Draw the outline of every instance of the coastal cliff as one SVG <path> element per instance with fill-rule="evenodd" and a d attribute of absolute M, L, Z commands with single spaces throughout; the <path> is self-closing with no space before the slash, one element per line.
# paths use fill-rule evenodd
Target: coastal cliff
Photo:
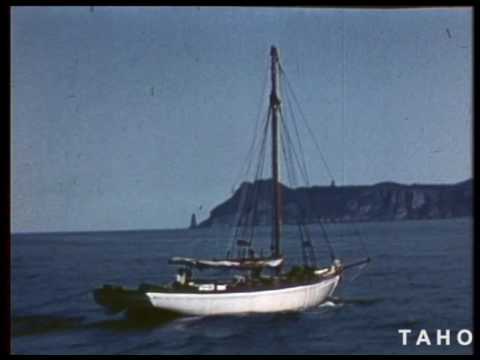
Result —
<path fill-rule="evenodd" d="M 455 184 L 443 185 L 413 184 L 407 185 L 390 182 L 385 182 L 367 186 L 322 186 L 302 187 L 293 189 L 282 185 L 283 223 L 288 224 L 295 224 L 300 217 L 306 223 L 314 223 L 319 221 L 328 222 L 373 221 L 390 221 L 420 219 L 437 219 L 463 217 L 472 215 L 473 198 L 472 193 L 472 179 Z M 248 182 L 243 183 L 231 197 L 213 209 L 208 219 L 199 224 L 199 228 L 215 225 L 233 224 L 242 197 L 246 208 L 253 215 L 255 225 L 268 225 L 272 219 L 270 200 L 272 184 L 272 180 L 258 180 L 254 185 Z M 258 190 L 258 205 L 254 215 L 253 209 L 255 184 Z"/>

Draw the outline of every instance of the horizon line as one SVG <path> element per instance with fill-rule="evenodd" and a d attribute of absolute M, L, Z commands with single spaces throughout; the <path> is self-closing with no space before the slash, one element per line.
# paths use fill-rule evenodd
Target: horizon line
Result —
<path fill-rule="evenodd" d="M 386 180 L 368 184 L 337 184 L 333 178 L 333 180 L 335 183 L 335 187 L 339 187 L 374 186 L 387 183 L 392 184 L 402 185 L 409 186 L 447 186 L 457 185 L 469 181 L 473 181 L 473 174 L 471 176 L 462 180 L 457 181 L 453 182 L 438 182 L 434 183 L 422 182 L 398 182 L 391 180 Z M 241 182 L 240 185 L 246 183 L 253 183 L 256 181 L 268 181 L 273 178 L 269 177 L 267 178 L 262 178 L 251 181 L 246 180 Z M 309 185 L 296 186 L 296 188 L 305 187 L 330 187 L 332 184 L 319 185 L 311 184 Z M 279 181 L 282 185 L 287 186 L 281 181 Z"/>
<path fill-rule="evenodd" d="M 163 231 L 189 230 L 189 224 L 183 227 L 149 228 L 123 229 L 122 228 L 116 229 L 82 230 L 69 230 L 39 231 L 18 231 L 14 232 L 10 230 L 10 235 L 46 234 L 66 234 L 79 233 L 102 232 L 130 232 Z M 474 181 L 472 176 L 464 180 L 451 183 L 400 183 L 392 181 L 384 181 L 368 185 L 339 185 L 335 184 L 333 187 L 339 188 L 342 187 L 350 187 L 375 186 L 388 183 L 391 184 L 407 186 L 453 186 L 470 181 Z M 331 188 L 332 185 L 309 185 L 307 186 L 301 186 L 293 188 L 294 189 L 309 187 L 307 188 L 320 187 Z M 228 198 L 212 208 L 212 210 L 219 206 L 221 204 L 228 200 Z M 239 188 L 245 183 L 253 184 L 253 182 L 245 181 L 239 185 Z M 265 179 L 258 179 L 255 181 L 269 181 L 271 178 Z M 288 186 L 282 183 L 286 188 Z"/>

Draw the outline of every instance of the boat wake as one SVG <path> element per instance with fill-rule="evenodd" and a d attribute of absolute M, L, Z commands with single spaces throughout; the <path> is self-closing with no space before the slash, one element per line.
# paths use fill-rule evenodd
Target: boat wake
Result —
<path fill-rule="evenodd" d="M 182 317 L 176 320 L 174 326 L 172 327 L 176 330 L 185 330 L 193 326 L 195 326 L 206 318 L 205 316 L 189 316 L 187 317 Z"/>
<path fill-rule="evenodd" d="M 84 329 L 89 329 L 93 328 L 111 331 L 116 332 L 127 332 L 136 331 L 151 330 L 165 325 L 171 321 L 159 322 L 161 321 L 154 322 L 150 320 L 140 321 L 133 321 L 127 318 L 122 318 L 120 319 L 112 319 L 102 320 L 90 323 L 85 324 L 81 327 Z"/>
<path fill-rule="evenodd" d="M 32 314 L 12 317 L 12 336 L 16 337 L 23 336 L 47 334 L 47 333 L 89 329 L 93 328 L 121 332 L 149 330 L 155 328 L 164 326 L 175 320 L 184 321 L 192 321 L 192 318 L 180 318 L 175 314 L 162 312 L 158 311 L 154 312 L 149 311 L 148 313 L 135 313 L 133 317 L 132 314 L 123 313 L 118 317 L 93 321 L 86 321 L 86 316 L 66 316 L 59 314 Z"/>
<path fill-rule="evenodd" d="M 384 298 L 343 298 L 330 296 L 326 301 L 316 307 L 319 308 L 338 308 L 342 307 L 346 305 L 363 306 L 371 306 L 375 305 L 384 301 Z"/>
<path fill-rule="evenodd" d="M 59 332 L 76 329 L 80 328 L 85 317 L 80 316 L 64 316 L 52 314 L 31 314 L 33 315 L 16 316 L 12 318 L 12 333 L 13 337 L 45 334 L 51 332 Z"/>
<path fill-rule="evenodd" d="M 343 306 L 343 303 L 333 302 L 335 301 L 328 301 L 328 300 L 318 306 L 318 308 L 339 308 Z"/>
<path fill-rule="evenodd" d="M 33 314 L 13 317 L 12 322 L 12 336 L 25 336 L 37 334 L 94 328 L 122 332 L 147 330 L 172 324 L 175 329 L 180 331 L 200 327 L 205 324 L 206 320 L 209 324 L 213 321 L 221 324 L 224 318 L 232 319 L 233 318 L 243 322 L 244 319 L 251 320 L 253 314 L 240 314 L 210 318 L 203 316 L 188 316 L 184 317 L 173 313 L 149 309 L 148 312 L 122 313 L 120 317 L 117 317 L 90 322 L 86 322 L 84 316 L 66 316 L 55 314 Z M 351 305 L 355 306 L 368 307 L 376 305 L 384 301 L 384 298 L 343 298 L 331 296 L 323 303 L 306 311 L 306 313 L 321 313 Z M 277 314 L 271 319 L 281 320 L 286 317 L 299 316 L 299 313 L 292 313 L 286 312 L 281 314 Z M 257 314 L 256 317 L 260 316 L 272 316 L 268 315 Z"/>
<path fill-rule="evenodd" d="M 341 302 L 336 301 L 338 300 L 328 298 L 325 302 L 324 302 L 316 306 L 306 310 L 304 314 L 327 314 L 341 308 L 345 305 Z"/>
<path fill-rule="evenodd" d="M 386 299 L 383 298 L 351 298 L 347 299 L 343 299 L 341 300 L 344 304 L 348 304 L 362 306 L 372 306 L 382 302 Z"/>

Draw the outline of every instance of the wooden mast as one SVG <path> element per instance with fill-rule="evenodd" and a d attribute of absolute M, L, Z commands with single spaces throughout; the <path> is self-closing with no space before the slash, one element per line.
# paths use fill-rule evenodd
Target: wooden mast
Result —
<path fill-rule="evenodd" d="M 270 106 L 272 117 L 271 121 L 272 149 L 271 153 L 272 157 L 271 161 L 272 165 L 273 195 L 273 238 L 272 255 L 276 258 L 281 256 L 280 240 L 281 222 L 281 199 L 278 162 L 279 157 L 278 144 L 279 132 L 278 121 L 279 117 L 278 113 L 280 109 L 280 100 L 277 91 L 277 84 L 279 60 L 278 53 L 276 47 L 272 46 L 270 51 L 271 59 L 271 83 Z"/>

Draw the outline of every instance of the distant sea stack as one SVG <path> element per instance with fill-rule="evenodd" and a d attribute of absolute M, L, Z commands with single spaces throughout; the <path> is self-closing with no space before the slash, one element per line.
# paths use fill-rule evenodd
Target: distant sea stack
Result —
<path fill-rule="evenodd" d="M 407 185 L 390 182 L 385 182 L 367 186 L 338 186 L 333 183 L 328 186 L 319 186 L 292 188 L 282 185 L 283 216 L 283 224 L 296 224 L 300 216 L 306 223 L 329 222 L 382 221 L 392 221 L 420 219 L 439 219 L 463 217 L 471 216 L 473 203 L 472 190 L 472 179 L 455 184 L 441 185 L 417 184 Z M 254 183 L 244 182 L 230 198 L 213 209 L 207 219 L 199 224 L 199 228 L 215 225 L 233 224 L 242 196 L 245 203 L 245 208 L 252 216 L 256 225 L 269 225 L 272 219 L 270 201 L 272 185 L 272 180 L 259 180 Z M 257 187 L 259 201 L 255 213 L 253 209 L 254 187 Z"/>
<path fill-rule="evenodd" d="M 190 225 L 189 228 L 192 229 L 196 228 L 197 226 L 197 222 L 195 213 L 193 213 L 191 217 Z"/>

